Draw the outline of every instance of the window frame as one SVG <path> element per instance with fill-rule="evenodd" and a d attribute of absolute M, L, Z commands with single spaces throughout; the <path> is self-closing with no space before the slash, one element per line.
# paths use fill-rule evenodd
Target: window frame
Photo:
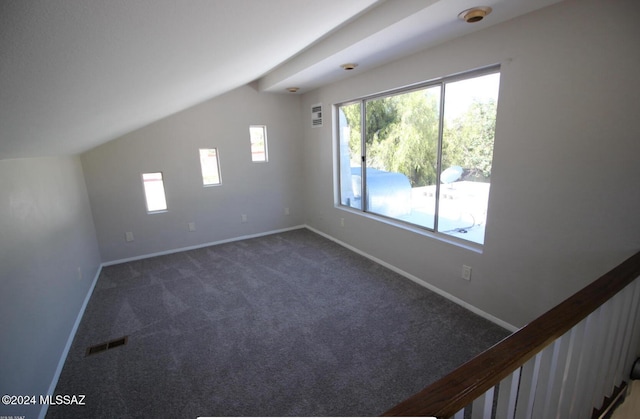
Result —
<path fill-rule="evenodd" d="M 475 78 L 492 74 L 501 74 L 501 64 L 495 64 L 490 66 L 462 72 L 388 90 L 333 104 L 335 121 L 334 142 L 335 206 L 340 209 L 406 229 L 451 243 L 462 246 L 475 251 L 481 251 L 484 245 L 484 239 L 482 243 L 447 234 L 438 230 L 438 224 L 441 195 L 442 154 L 443 148 L 446 88 L 446 84 Z M 366 103 L 373 100 L 380 99 L 427 89 L 436 86 L 440 86 L 438 139 L 437 140 L 437 165 L 435 186 L 434 227 L 431 228 L 390 216 L 370 211 L 366 208 L 367 199 L 366 130 Z M 341 107 L 360 104 L 360 145 L 361 177 L 360 192 L 361 208 L 354 207 L 342 203 L 342 194 L 341 187 L 342 183 L 340 143 L 342 134 L 340 130 L 339 115 Z"/>
<path fill-rule="evenodd" d="M 205 148 L 198 148 L 198 155 L 200 166 L 200 171 L 202 182 L 202 186 L 206 188 L 210 187 L 214 187 L 222 185 L 222 179 L 220 161 L 220 153 L 218 147 L 209 147 Z M 210 150 L 215 150 L 216 166 L 218 178 L 218 183 L 205 183 L 205 176 L 204 169 L 202 161 L 202 151 L 207 151 Z"/>
<path fill-rule="evenodd" d="M 143 191 L 144 195 L 147 214 L 152 214 L 163 213 L 168 212 L 168 205 L 165 185 L 164 182 L 164 173 L 161 171 L 151 171 L 149 172 L 142 172 L 140 177 L 142 181 Z M 158 209 L 149 209 L 149 198 L 146 181 L 147 182 L 152 180 L 145 180 L 145 175 L 155 175 L 160 174 L 160 180 L 163 194 L 162 195 L 164 203 L 164 208 Z"/>
<path fill-rule="evenodd" d="M 269 163 L 268 148 L 267 129 L 267 125 L 263 124 L 250 124 L 249 127 L 250 142 L 251 162 L 254 163 Z M 264 160 L 255 160 L 253 151 L 254 145 L 254 139 L 252 133 L 252 129 L 261 127 L 263 134 L 263 140 L 264 142 L 262 154 L 264 155 Z"/>

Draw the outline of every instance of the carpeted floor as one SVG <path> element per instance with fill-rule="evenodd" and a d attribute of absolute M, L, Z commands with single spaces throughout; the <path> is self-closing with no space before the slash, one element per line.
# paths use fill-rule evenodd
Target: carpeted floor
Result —
<path fill-rule="evenodd" d="M 103 268 L 56 387 L 56 394 L 86 395 L 85 406 L 50 406 L 47 418 L 194 418 L 203 416 L 377 416 L 508 335 L 507 331 L 381 266 L 306 229 L 294 231 L 111 266 Z M 128 344 L 85 357 L 87 347 L 127 335 Z"/>

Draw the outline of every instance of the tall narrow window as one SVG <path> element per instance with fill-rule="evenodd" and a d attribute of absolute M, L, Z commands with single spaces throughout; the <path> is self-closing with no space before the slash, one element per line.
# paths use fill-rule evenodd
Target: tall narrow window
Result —
<path fill-rule="evenodd" d="M 143 173 L 142 176 L 147 208 L 148 213 L 163 211 L 167 210 L 165 191 L 163 181 L 163 176 L 161 172 L 155 172 L 153 173 Z"/>
<path fill-rule="evenodd" d="M 267 130 L 265 125 L 250 125 L 250 134 L 251 154 L 253 162 L 268 162 L 267 141 Z"/>
<path fill-rule="evenodd" d="M 447 78 L 408 89 L 399 90 L 392 94 L 368 98 L 338 106 L 339 129 L 339 204 L 474 242 L 483 244 L 490 186 L 497 101 L 500 74 L 497 67 L 488 70 Z"/>
<path fill-rule="evenodd" d="M 203 185 L 208 186 L 217 185 L 221 184 L 221 180 L 219 162 L 218 153 L 216 148 L 212 148 L 210 149 L 200 149 L 199 152 Z"/>

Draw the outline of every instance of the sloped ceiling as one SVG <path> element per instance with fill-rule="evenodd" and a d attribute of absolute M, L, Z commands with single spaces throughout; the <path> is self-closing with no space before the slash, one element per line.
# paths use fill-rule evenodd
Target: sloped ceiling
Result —
<path fill-rule="evenodd" d="M 338 67 L 345 62 L 358 62 L 360 72 L 419 50 L 555 3 L 560 0 L 487 0 L 482 5 L 494 7 L 493 13 L 479 24 L 468 24 L 457 18 L 458 12 L 478 4 L 473 0 L 55 0 L 0 0 L 0 159 L 62 155 L 80 153 L 164 117 L 251 82 L 261 91 L 285 93 L 287 87 L 300 87 L 299 94 L 349 76 Z"/>

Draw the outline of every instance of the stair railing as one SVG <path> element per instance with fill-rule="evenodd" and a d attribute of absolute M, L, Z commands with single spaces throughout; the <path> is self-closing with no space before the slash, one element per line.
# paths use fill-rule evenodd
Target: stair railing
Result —
<path fill-rule="evenodd" d="M 640 355 L 640 251 L 598 279 L 524 327 L 446 376 L 387 411 L 383 416 L 424 416 L 442 418 L 526 419 L 551 418 L 563 419 L 596 417 L 605 399 L 626 382 L 634 360 Z"/>

